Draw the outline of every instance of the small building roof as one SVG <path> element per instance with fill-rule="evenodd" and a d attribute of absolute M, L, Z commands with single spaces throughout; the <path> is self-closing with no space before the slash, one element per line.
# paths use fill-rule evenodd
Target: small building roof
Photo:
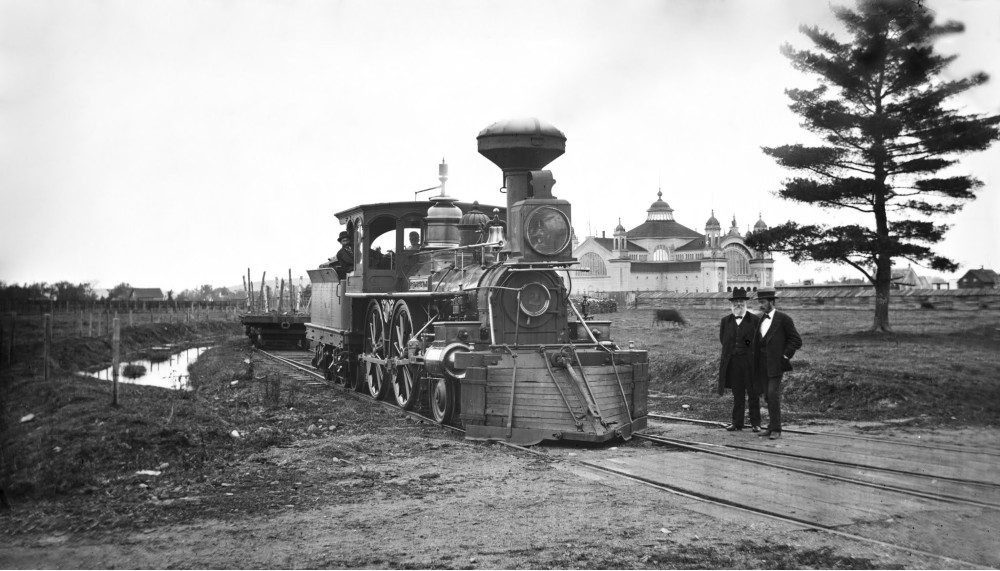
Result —
<path fill-rule="evenodd" d="M 680 224 L 674 220 L 648 220 L 640 225 L 628 231 L 627 235 L 629 239 L 648 238 L 703 238 L 703 235 Z"/>
<path fill-rule="evenodd" d="M 614 249 L 614 238 L 602 238 L 594 237 L 593 240 L 604 248 L 610 251 Z M 648 252 L 647 249 L 633 242 L 626 240 L 627 246 L 627 251 L 632 252 Z"/>
<path fill-rule="evenodd" d="M 962 277 L 970 276 L 975 278 L 979 281 L 985 283 L 997 283 L 999 275 L 993 269 L 984 269 L 979 269 L 970 270 Z"/>
<path fill-rule="evenodd" d="M 675 252 L 684 251 L 700 251 L 705 248 L 704 239 L 695 239 L 675 249 Z"/>
<path fill-rule="evenodd" d="M 161 288 L 133 288 L 130 297 L 136 300 L 161 300 L 165 297 Z"/>

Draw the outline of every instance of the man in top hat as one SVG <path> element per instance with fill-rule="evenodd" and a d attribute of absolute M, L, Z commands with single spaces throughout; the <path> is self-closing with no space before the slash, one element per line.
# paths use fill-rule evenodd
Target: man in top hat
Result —
<path fill-rule="evenodd" d="M 794 325 L 792 318 L 788 315 L 775 309 L 777 291 L 773 288 L 760 288 L 757 293 L 760 312 L 759 339 L 757 347 L 757 379 L 766 397 L 769 416 L 769 428 L 760 434 L 773 440 L 780 438 L 781 432 L 780 400 L 781 382 L 784 372 L 792 370 L 790 359 L 802 345 L 802 340 Z"/>
<path fill-rule="evenodd" d="M 759 317 L 747 311 L 748 294 L 745 288 L 735 288 L 729 299 L 732 307 L 731 313 L 722 318 L 719 333 L 722 349 L 718 382 L 718 394 L 723 395 L 726 388 L 732 389 L 734 397 L 731 423 L 724 428 L 729 431 L 740 431 L 744 428 L 745 406 L 749 396 L 749 417 L 753 432 L 759 432 L 761 423 L 761 416 L 759 394 L 755 380 L 755 366 L 759 325 Z"/>
<path fill-rule="evenodd" d="M 353 271 L 354 267 L 354 256 L 350 234 L 345 231 L 341 231 L 338 237 L 338 242 L 342 245 L 336 254 L 334 258 L 330 258 L 324 266 L 334 268 L 340 280 L 345 278 L 347 273 Z"/>

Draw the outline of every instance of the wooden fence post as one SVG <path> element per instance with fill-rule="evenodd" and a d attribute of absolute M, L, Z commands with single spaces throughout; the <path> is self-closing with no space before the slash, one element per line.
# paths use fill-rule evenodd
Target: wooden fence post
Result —
<path fill-rule="evenodd" d="M 0 351 L 2 351 L 2 359 L 0 359 L 0 363 L 10 366 L 12 359 L 12 353 L 14 330 L 14 312 L 10 312 L 0 316 L 0 331 L 6 331 L 0 335 Z M 4 323 L 8 321 L 8 316 L 10 325 L 5 328 Z"/>
<path fill-rule="evenodd" d="M 9 336 L 6 350 L 7 354 L 7 363 L 10 364 L 13 362 L 13 357 L 16 335 L 16 322 L 17 312 L 13 310 L 10 314 L 10 321 Z"/>
<path fill-rule="evenodd" d="M 93 309 L 92 307 L 89 316 L 88 327 L 88 331 L 87 336 L 89 337 L 93 337 Z"/>
<path fill-rule="evenodd" d="M 76 327 L 78 337 L 83 337 L 83 310 L 79 310 L 77 316 L 77 329 Z"/>
<path fill-rule="evenodd" d="M 50 368 L 49 363 L 51 348 L 52 326 L 52 314 L 44 314 L 44 330 L 43 369 L 43 380 L 48 381 L 50 377 Z"/>
<path fill-rule="evenodd" d="M 113 385 L 112 406 L 115 407 L 119 406 L 119 385 L 118 381 L 119 377 L 120 355 L 120 331 L 119 320 L 116 316 L 113 323 L 112 346 L 112 369 Z"/>

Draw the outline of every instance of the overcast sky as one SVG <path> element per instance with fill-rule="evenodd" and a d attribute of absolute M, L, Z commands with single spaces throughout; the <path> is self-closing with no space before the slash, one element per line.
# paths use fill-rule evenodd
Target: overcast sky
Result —
<path fill-rule="evenodd" d="M 340 225 L 333 214 L 362 202 L 413 200 L 413 192 L 437 184 L 437 164 L 444 158 L 450 166 L 449 195 L 502 205 L 500 170 L 476 152 L 476 134 L 494 121 L 533 115 L 565 132 L 568 151 L 549 166 L 556 179 L 555 194 L 572 202 L 577 236 L 610 234 L 620 218 L 628 229 L 641 224 L 659 188 L 678 222 L 701 232 L 712 211 L 726 228 L 734 215 L 743 232 L 762 214 L 765 222 L 837 222 L 843 215 L 782 202 L 772 195 L 787 176 L 759 147 L 812 141 L 787 106 L 784 88 L 811 85 L 778 51 L 782 43 L 811 47 L 797 27 L 803 23 L 839 31 L 826 0 L 345 0 L 341 1 L 255 0 L 0 0 L 0 282 L 19 283 L 71 281 L 108 289 L 120 283 L 174 290 L 240 284 L 244 275 L 299 276 L 334 254 Z M 957 103 L 967 113 L 1000 113 L 1000 2 L 993 0 L 927 0 L 939 18 L 964 22 L 967 32 L 943 41 L 937 49 L 961 56 L 947 71 L 952 78 L 984 70 L 994 79 Z M 979 199 L 946 221 L 954 225 L 940 251 L 968 268 L 1000 267 L 1000 147 L 963 160 L 962 169 L 986 182 Z M 797 266 L 779 258 L 776 279 L 861 277 L 850 267 Z"/>

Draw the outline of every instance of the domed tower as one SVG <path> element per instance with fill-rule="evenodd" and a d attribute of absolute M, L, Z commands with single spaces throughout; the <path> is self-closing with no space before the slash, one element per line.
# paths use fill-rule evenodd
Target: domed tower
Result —
<path fill-rule="evenodd" d="M 700 267 L 700 273 L 703 283 L 701 284 L 705 291 L 724 291 L 727 278 L 726 267 L 726 260 L 719 249 L 722 238 L 722 228 L 712 209 L 710 217 L 705 223 L 705 248 L 703 252 Z"/>
<path fill-rule="evenodd" d="M 721 230 L 721 225 L 714 215 L 714 209 L 712 209 L 710 218 L 707 221 L 705 226 L 706 240 L 705 246 L 712 249 L 717 248 L 720 240 Z"/>
<path fill-rule="evenodd" d="M 758 283 L 758 287 L 773 287 L 774 283 L 773 270 L 774 272 L 774 261 L 770 252 L 765 250 L 756 250 L 750 262 L 751 270 Z M 762 231 L 768 228 L 759 212 L 759 218 L 754 227 L 754 232 Z"/>
<path fill-rule="evenodd" d="M 621 223 L 620 217 L 618 224 L 615 228 L 613 235 L 613 246 L 612 257 L 620 259 L 627 259 L 629 256 L 627 242 L 628 242 L 626 230 Z"/>
<path fill-rule="evenodd" d="M 765 230 L 768 228 L 766 224 L 762 219 L 762 216 L 759 212 L 759 218 L 757 222 L 755 223 L 754 228 L 754 232 Z"/>
<path fill-rule="evenodd" d="M 647 210 L 647 221 L 668 220 L 673 220 L 673 209 L 666 202 L 662 200 L 662 191 L 660 190 L 657 194 L 658 198 Z"/>

